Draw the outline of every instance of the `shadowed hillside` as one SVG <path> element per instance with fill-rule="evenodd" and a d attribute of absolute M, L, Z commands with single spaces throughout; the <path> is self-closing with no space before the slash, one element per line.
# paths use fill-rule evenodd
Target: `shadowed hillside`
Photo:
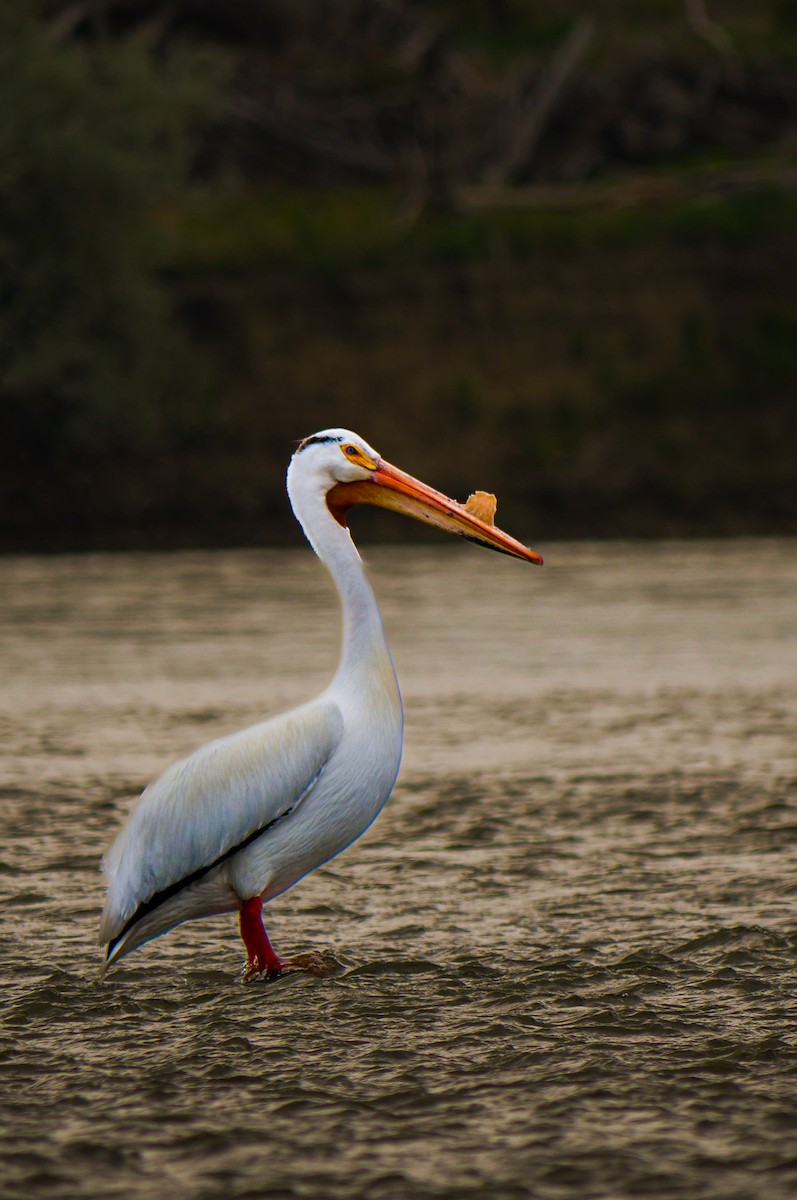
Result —
<path fill-rule="evenodd" d="M 16 114 L 0 188 L 0 247 L 7 284 L 0 298 L 2 420 L 0 541 L 7 548 L 256 542 L 292 537 L 281 483 L 294 440 L 326 424 L 350 424 L 395 461 L 459 496 L 479 486 L 498 492 L 505 521 L 531 537 L 797 531 L 795 474 L 797 354 L 797 25 L 788 6 L 681 3 L 527 4 L 281 3 L 50 3 L 33 22 L 6 16 L 5 109 Z"/>

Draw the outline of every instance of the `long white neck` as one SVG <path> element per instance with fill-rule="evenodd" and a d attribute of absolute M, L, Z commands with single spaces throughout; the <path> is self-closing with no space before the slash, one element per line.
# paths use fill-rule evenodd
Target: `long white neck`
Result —
<path fill-rule="evenodd" d="M 289 495 L 294 512 L 315 552 L 329 571 L 337 588 L 342 606 L 343 630 L 341 657 L 333 686 L 373 684 L 376 678 L 381 678 L 386 688 L 397 695 L 397 684 L 375 595 L 366 575 L 363 563 L 348 530 L 340 525 L 330 513 L 323 492 L 295 485 L 289 474 Z"/>

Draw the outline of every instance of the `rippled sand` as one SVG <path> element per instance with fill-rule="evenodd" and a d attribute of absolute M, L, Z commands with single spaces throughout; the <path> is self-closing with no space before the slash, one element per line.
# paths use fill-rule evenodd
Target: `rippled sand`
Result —
<path fill-rule="evenodd" d="M 348 971 L 334 980 L 299 976 L 240 987 L 241 950 L 232 917 L 189 924 L 135 953 L 100 985 L 95 932 L 103 895 L 97 861 L 135 794 L 175 756 L 319 691 L 330 675 L 338 646 L 334 599 L 309 551 L 10 560 L 0 563 L 0 722 L 5 750 L 0 861 L 3 1008 L 0 1190 L 4 1197 L 248 1198 L 472 1198 L 790 1200 L 797 1192 L 797 921 L 797 545 L 775 542 L 548 546 L 543 572 L 462 546 L 368 553 L 403 687 L 408 717 L 405 764 L 392 802 L 361 842 L 268 907 L 269 929 L 281 952 L 332 947 Z"/>

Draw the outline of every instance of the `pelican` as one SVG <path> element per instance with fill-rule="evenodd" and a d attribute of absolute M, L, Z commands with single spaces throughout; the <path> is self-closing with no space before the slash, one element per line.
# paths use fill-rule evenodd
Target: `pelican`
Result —
<path fill-rule="evenodd" d="M 374 594 L 347 526 L 348 509 L 366 503 L 392 509 L 530 563 L 542 564 L 541 556 L 493 526 L 490 511 L 459 504 L 383 460 L 367 442 L 351 431 L 334 427 L 303 439 L 292 457 L 286 478 L 291 507 L 314 551 L 330 573 L 340 595 L 343 623 L 342 652 L 334 679 L 321 695 L 300 707 L 211 742 L 171 766 L 144 793 L 102 861 L 108 890 L 98 940 L 106 949 L 103 971 L 139 946 L 189 919 L 236 911 L 247 957 L 244 979 L 309 967 L 300 959 L 282 959 L 272 947 L 262 921 L 262 906 L 357 840 L 377 816 L 394 788 L 402 753 L 403 711 L 398 684 Z"/>

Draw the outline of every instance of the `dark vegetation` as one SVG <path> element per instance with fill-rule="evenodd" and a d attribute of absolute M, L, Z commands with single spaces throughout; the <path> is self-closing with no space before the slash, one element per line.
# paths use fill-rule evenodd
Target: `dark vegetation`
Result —
<path fill-rule="evenodd" d="M 461 496 L 478 486 L 499 492 L 504 522 L 528 537 L 797 532 L 797 21 L 793 4 L 775 0 L 754 6 L 725 0 L 481 1 L 339 0 L 49 0 L 38 8 L 0 2 L 0 547 L 19 549 L 266 542 L 294 536 L 283 495 L 283 471 L 294 440 L 326 424 L 350 424 L 408 469 Z"/>

